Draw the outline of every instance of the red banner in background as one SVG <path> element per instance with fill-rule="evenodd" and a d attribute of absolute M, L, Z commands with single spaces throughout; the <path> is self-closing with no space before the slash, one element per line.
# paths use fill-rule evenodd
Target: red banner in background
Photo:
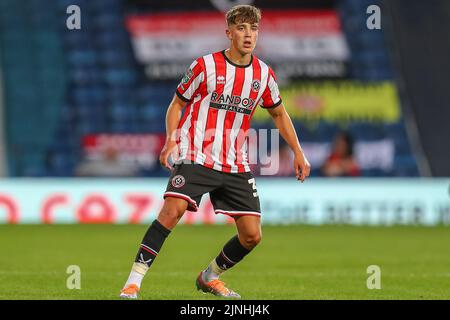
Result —
<path fill-rule="evenodd" d="M 258 43 L 255 50 L 255 54 L 272 65 L 276 71 L 287 69 L 291 70 L 277 75 L 280 79 L 291 77 L 343 77 L 346 73 L 345 64 L 349 58 L 349 51 L 336 10 L 295 10 L 265 10 L 261 22 Z M 226 24 L 223 13 L 214 11 L 200 12 L 192 12 L 181 12 L 159 13 L 140 15 L 129 15 L 126 21 L 127 27 L 132 37 L 132 43 L 137 60 L 146 66 L 146 73 L 150 79 L 167 78 L 178 78 L 193 60 L 203 55 L 222 50 L 230 46 L 225 34 Z M 315 70 L 326 70 L 319 72 L 305 72 L 302 66 L 308 64 L 315 64 Z M 292 74 L 292 70 L 299 70 L 297 74 Z"/>
<path fill-rule="evenodd" d="M 213 33 L 219 33 L 224 36 L 223 32 L 226 28 L 226 23 L 223 13 L 219 12 L 192 12 L 177 12 L 139 15 L 130 15 L 127 20 L 127 25 L 133 36 L 158 35 L 166 35 L 170 33 L 177 35 L 181 34 L 188 35 L 207 35 Z M 260 26 L 261 33 L 276 33 L 302 35 L 322 35 L 337 34 L 341 32 L 341 28 L 339 18 L 334 10 L 273 10 L 269 11 L 265 11 Z"/>
<path fill-rule="evenodd" d="M 158 168 L 159 164 L 159 155 L 164 144 L 165 134 L 96 134 L 83 136 L 82 144 L 85 155 L 88 160 L 101 160 L 110 150 L 114 151 L 115 162 L 126 164 L 132 164 L 146 170 L 152 170 Z"/>

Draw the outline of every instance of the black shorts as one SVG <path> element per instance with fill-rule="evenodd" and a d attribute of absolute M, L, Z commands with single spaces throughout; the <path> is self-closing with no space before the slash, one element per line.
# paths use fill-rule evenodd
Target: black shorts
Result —
<path fill-rule="evenodd" d="M 208 168 L 198 164 L 186 163 L 176 164 L 170 177 L 164 197 L 176 197 L 188 201 L 188 211 L 197 211 L 200 202 L 203 195 L 208 192 L 216 214 L 220 213 L 232 216 L 249 215 L 260 216 L 260 203 L 256 188 L 255 180 L 251 172 L 239 173 L 227 173 Z"/>

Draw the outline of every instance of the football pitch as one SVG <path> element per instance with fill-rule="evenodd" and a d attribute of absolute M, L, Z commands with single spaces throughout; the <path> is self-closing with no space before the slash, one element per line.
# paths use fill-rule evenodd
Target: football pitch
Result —
<path fill-rule="evenodd" d="M 263 226 L 263 239 L 259 246 L 239 264 L 225 273 L 221 279 L 245 299 L 450 299 L 450 227 L 412 227 L 292 226 Z M 118 293 L 126 280 L 140 242 L 148 226 L 139 225 L 0 225 L 0 299 L 118 299 Z M 194 284 L 197 275 L 217 254 L 225 242 L 236 232 L 233 225 L 212 226 L 196 225 L 179 225 L 172 232 L 144 281 L 142 287 L 140 299 L 218 299 L 198 292 Z M 381 289 L 367 289 L 366 282 L 368 277 L 367 268 L 372 264 L 380 267 Z M 68 289 L 66 282 L 71 275 L 66 272 L 70 265 L 79 265 L 81 289 Z"/>

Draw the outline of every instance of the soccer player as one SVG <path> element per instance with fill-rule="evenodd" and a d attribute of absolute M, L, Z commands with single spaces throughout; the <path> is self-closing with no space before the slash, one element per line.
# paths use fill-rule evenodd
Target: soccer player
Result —
<path fill-rule="evenodd" d="M 164 197 L 164 205 L 144 236 L 128 279 L 120 294 L 124 298 L 137 298 L 143 278 L 157 256 L 165 240 L 181 218 L 186 210 L 197 211 L 202 195 L 209 192 L 215 213 L 228 215 L 234 218 L 238 233 L 228 241 L 219 253 L 204 270 L 200 272 L 196 280 L 196 289 L 226 298 L 240 298 L 239 294 L 228 288 L 219 278 L 222 273 L 234 266 L 250 253 L 261 240 L 260 204 L 254 179 L 248 164 L 246 138 L 252 116 L 258 104 L 269 112 L 281 135 L 295 154 L 294 163 L 297 179 L 303 182 L 310 172 L 310 165 L 303 152 L 290 118 L 286 111 L 281 99 L 273 70 L 253 54 L 257 41 L 259 24 L 261 17 L 260 10 L 250 5 L 237 5 L 226 13 L 227 28 L 226 32 L 231 48 L 200 57 L 193 62 L 178 86 L 166 116 L 166 143 L 160 155 L 160 163 L 172 171 Z M 177 150 L 178 158 L 172 168 L 168 157 Z"/>

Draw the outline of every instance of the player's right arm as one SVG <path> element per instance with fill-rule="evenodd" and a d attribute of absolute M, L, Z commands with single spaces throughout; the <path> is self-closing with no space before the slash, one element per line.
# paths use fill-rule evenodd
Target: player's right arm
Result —
<path fill-rule="evenodd" d="M 186 102 L 182 100 L 175 94 L 168 108 L 166 115 L 166 137 L 165 144 L 161 152 L 160 157 L 160 163 L 165 167 L 171 170 L 173 169 L 168 160 L 170 155 L 176 148 L 176 132 L 182 114 L 182 110 L 186 103 Z"/>
<path fill-rule="evenodd" d="M 176 137 L 177 130 L 184 106 L 196 95 L 204 78 L 204 69 L 202 59 L 200 58 L 193 62 L 187 70 L 184 76 L 178 86 L 175 94 L 168 108 L 166 115 L 166 141 L 160 155 L 160 163 L 165 167 L 172 171 L 173 167 L 168 162 L 169 157 L 175 150 L 177 146 Z"/>

